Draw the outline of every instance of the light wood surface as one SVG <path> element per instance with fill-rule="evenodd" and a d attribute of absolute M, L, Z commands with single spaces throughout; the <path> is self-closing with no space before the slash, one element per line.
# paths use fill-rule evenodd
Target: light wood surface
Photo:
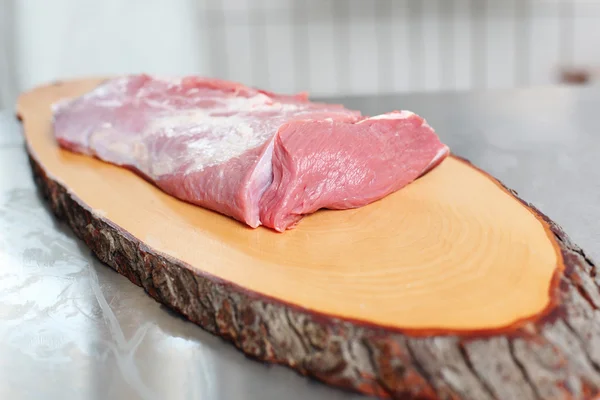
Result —
<path fill-rule="evenodd" d="M 489 176 L 460 159 L 449 158 L 433 171 L 395 194 L 361 209 L 341 211 L 321 211 L 304 219 L 296 229 L 282 234 L 261 228 L 252 230 L 229 218 L 174 199 L 130 171 L 60 149 L 52 137 L 50 104 L 63 98 L 79 95 L 93 88 L 99 81 L 91 79 L 45 86 L 21 96 L 18 108 L 23 119 L 28 150 L 50 178 L 60 183 L 97 215 L 132 235 L 155 251 L 183 261 L 194 271 L 224 280 L 254 293 L 319 313 L 401 329 L 444 329 L 453 331 L 501 328 L 538 314 L 549 305 L 552 277 L 564 267 L 562 257 L 548 224 Z"/>

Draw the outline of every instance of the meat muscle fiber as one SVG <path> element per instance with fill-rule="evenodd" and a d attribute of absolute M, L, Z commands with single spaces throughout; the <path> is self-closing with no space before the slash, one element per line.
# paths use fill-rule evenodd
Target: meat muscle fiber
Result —
<path fill-rule="evenodd" d="M 143 74 L 113 78 L 80 97 L 55 104 L 53 108 L 54 135 L 61 147 L 134 170 L 167 193 L 188 202 L 228 215 L 254 228 L 262 225 L 281 231 L 291 228 L 305 215 L 322 208 L 345 209 L 366 205 L 400 189 L 440 163 L 450 151 L 421 117 L 407 111 L 397 111 L 373 117 L 365 117 L 340 105 L 310 102 L 305 94 L 289 96 L 275 94 L 228 81 L 195 77 L 164 79 Z"/>

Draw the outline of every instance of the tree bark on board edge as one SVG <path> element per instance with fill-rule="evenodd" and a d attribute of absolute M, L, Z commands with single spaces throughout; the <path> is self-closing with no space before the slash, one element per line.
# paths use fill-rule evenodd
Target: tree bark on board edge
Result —
<path fill-rule="evenodd" d="M 590 399 L 600 394 L 600 279 L 592 262 L 581 249 L 571 242 L 561 228 L 532 206 L 520 199 L 522 203 L 544 218 L 549 224 L 562 252 L 566 270 L 556 274 L 552 306 L 547 312 L 503 330 L 468 333 L 401 331 L 325 316 L 252 292 L 213 276 L 202 274 L 170 256 L 158 253 L 102 217 L 93 213 L 76 197 L 47 175 L 31 154 L 29 158 L 35 181 L 56 216 L 66 221 L 78 237 L 88 245 L 99 259 L 144 289 L 152 297 L 208 331 L 227 340 L 249 356 L 259 360 L 288 366 L 300 373 L 334 386 L 376 396 L 403 399 L 471 399 L 475 400 L 502 399 Z"/>

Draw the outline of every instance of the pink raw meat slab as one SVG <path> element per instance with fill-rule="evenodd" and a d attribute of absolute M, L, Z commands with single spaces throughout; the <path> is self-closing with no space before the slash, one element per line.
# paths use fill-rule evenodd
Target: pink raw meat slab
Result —
<path fill-rule="evenodd" d="M 228 215 L 254 228 L 263 225 L 281 231 L 291 228 L 305 215 L 322 208 L 341 209 L 359 207 L 379 199 L 406 185 L 443 160 L 448 153 L 448 149 L 421 117 L 406 111 L 365 118 L 357 111 L 349 110 L 340 105 L 310 102 L 305 93 L 292 96 L 279 95 L 227 81 L 194 77 L 163 79 L 141 74 L 110 79 L 83 96 L 56 104 L 54 108 L 54 134 L 62 147 L 134 170 L 166 192 L 185 201 Z"/>

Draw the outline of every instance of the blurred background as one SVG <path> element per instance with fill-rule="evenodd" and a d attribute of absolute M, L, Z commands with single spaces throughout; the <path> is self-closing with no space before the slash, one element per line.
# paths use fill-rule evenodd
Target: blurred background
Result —
<path fill-rule="evenodd" d="M 18 93 L 40 83 L 67 77 L 142 72 L 170 75 L 195 74 L 225 78 L 280 92 L 310 91 L 312 96 L 425 91 L 477 90 L 563 83 L 593 83 L 600 63 L 600 0 L 220 0 L 0 0 L 0 107 L 11 107 Z"/>

